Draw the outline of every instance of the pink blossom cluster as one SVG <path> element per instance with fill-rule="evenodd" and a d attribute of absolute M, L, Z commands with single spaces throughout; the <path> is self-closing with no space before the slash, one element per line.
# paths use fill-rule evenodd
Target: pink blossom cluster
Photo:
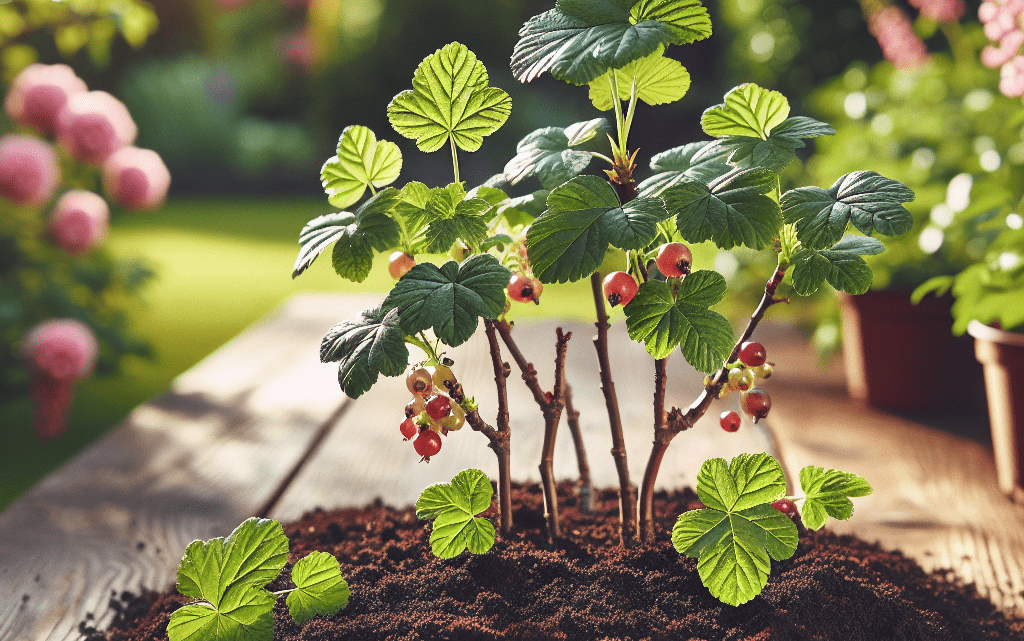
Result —
<path fill-rule="evenodd" d="M 50 234 L 56 244 L 67 253 L 73 255 L 81 255 L 98 245 L 104 238 L 108 230 L 109 216 L 109 209 L 105 200 L 93 192 L 84 190 L 69 190 L 57 202 L 50 217 L 49 224 Z"/>
<path fill-rule="evenodd" d="M 959 21 L 963 16 L 966 10 L 966 6 L 964 0 L 910 0 L 910 4 L 919 11 L 921 16 L 943 23 Z"/>
<path fill-rule="evenodd" d="M 1024 97 L 1024 56 L 1020 55 L 1020 49 L 1024 42 L 1024 30 L 1022 30 L 1022 14 L 1024 14 L 1024 0 L 986 0 L 979 8 L 979 18 L 984 26 L 984 33 L 993 44 L 987 46 L 982 50 L 981 59 L 983 64 L 991 68 L 1000 68 L 1000 78 L 999 89 L 1002 94 L 1011 97 Z"/>
<path fill-rule="evenodd" d="M 868 18 L 869 30 L 878 42 L 886 59 L 893 63 L 897 69 L 907 69 L 919 66 L 929 60 L 929 54 L 924 43 L 913 30 L 911 23 L 906 14 L 896 6 L 887 6 L 871 14 Z"/>
<path fill-rule="evenodd" d="M 77 381 L 89 375 L 95 365 L 98 352 L 98 346 L 95 336 L 88 326 L 74 319 L 52 319 L 37 325 L 25 336 L 22 353 L 30 375 L 31 395 L 35 406 L 34 423 L 38 437 L 43 440 L 50 440 L 66 430 L 66 416 Z"/>

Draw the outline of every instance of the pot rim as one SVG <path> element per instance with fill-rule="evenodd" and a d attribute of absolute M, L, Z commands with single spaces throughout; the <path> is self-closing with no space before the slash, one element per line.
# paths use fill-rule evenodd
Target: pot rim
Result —
<path fill-rule="evenodd" d="M 992 327 L 984 324 L 976 320 L 971 320 L 967 328 L 967 332 L 976 339 L 981 340 L 1015 346 L 1024 348 L 1024 334 L 1010 332 Z"/>

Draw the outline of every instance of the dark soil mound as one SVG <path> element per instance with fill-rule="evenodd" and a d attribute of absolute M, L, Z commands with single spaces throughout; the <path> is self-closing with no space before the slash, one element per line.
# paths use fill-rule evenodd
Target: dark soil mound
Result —
<path fill-rule="evenodd" d="M 822 532 L 803 533 L 794 558 L 775 564 L 766 589 L 751 602 L 735 608 L 713 599 L 699 581 L 695 561 L 678 555 L 667 540 L 675 517 L 696 502 L 692 491 L 656 497 L 661 526 L 657 545 L 626 551 L 617 545 L 617 504 L 614 492 L 600 493 L 595 514 L 580 514 L 572 497 L 564 495 L 562 518 L 567 538 L 550 545 L 545 539 L 541 492 L 534 486 L 514 488 L 516 533 L 483 555 L 440 560 L 430 554 L 427 529 L 410 508 L 397 510 L 378 503 L 363 508 L 311 513 L 284 528 L 292 543 L 293 560 L 313 550 L 326 550 L 338 557 L 351 590 L 350 604 L 335 617 L 314 619 L 300 630 L 291 622 L 282 598 L 275 609 L 277 641 L 344 640 L 634 639 L 727 640 L 929 641 L 1024 640 L 1024 622 L 1009 620 L 970 586 L 958 585 L 942 574 L 927 574 L 911 560 L 855 538 Z M 116 604 L 120 614 L 109 632 L 89 636 L 88 641 L 165 640 L 168 616 L 187 599 L 173 592 L 149 593 Z M 267 587 L 274 590 L 286 587 L 290 564 L 281 579 Z"/>

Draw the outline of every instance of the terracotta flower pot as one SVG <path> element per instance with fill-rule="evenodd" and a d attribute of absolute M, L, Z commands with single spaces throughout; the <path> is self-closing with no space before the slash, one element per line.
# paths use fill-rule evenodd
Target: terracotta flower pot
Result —
<path fill-rule="evenodd" d="M 981 366 L 974 360 L 971 338 L 952 336 L 951 298 L 928 296 L 917 305 L 911 304 L 909 291 L 878 290 L 855 296 L 839 294 L 843 322 L 844 356 L 848 392 L 851 397 L 876 407 L 907 412 L 934 413 L 981 409 L 984 397 Z"/>
<path fill-rule="evenodd" d="M 975 351 L 977 360 L 983 365 L 998 482 L 1001 490 L 1019 503 L 1024 503 L 1024 490 L 1021 485 L 1024 474 L 1024 335 L 993 328 L 973 320 L 968 327 L 968 331 L 975 339 Z"/>

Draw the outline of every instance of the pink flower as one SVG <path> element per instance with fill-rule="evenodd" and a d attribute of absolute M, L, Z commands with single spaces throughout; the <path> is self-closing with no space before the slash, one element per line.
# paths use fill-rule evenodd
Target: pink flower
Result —
<path fill-rule="evenodd" d="M 913 30 L 911 23 L 904 12 L 895 6 L 888 6 L 869 16 L 869 30 L 876 38 L 886 59 L 892 62 L 896 68 L 903 69 L 914 68 L 928 61 L 929 57 L 927 50 L 923 42 Z"/>
<path fill-rule="evenodd" d="M 51 236 L 59 247 L 69 254 L 78 255 L 85 253 L 100 243 L 107 234 L 109 219 L 109 209 L 105 200 L 94 192 L 83 190 L 72 190 L 67 192 L 58 200 L 50 217 L 49 228 Z"/>
<path fill-rule="evenodd" d="M 74 157 L 89 164 L 100 165 L 115 151 L 134 142 L 137 132 L 137 127 L 125 105 L 111 94 L 100 90 L 72 95 L 58 117 L 58 141 Z"/>
<path fill-rule="evenodd" d="M 1015 29 L 1005 34 L 999 42 L 999 46 L 987 46 L 982 50 L 981 59 L 984 65 L 990 68 L 995 68 L 1000 67 L 1016 55 L 1022 44 L 1024 44 L 1024 32 Z"/>
<path fill-rule="evenodd" d="M 92 372 L 98 352 L 97 342 L 91 330 L 81 322 L 71 319 L 54 319 L 39 324 L 30 331 L 24 341 L 23 353 L 30 375 L 31 395 L 35 406 L 34 419 L 36 433 L 41 440 L 50 440 L 66 430 L 66 414 L 72 400 L 75 382 Z"/>
<path fill-rule="evenodd" d="M 966 6 L 963 0 L 910 0 L 910 4 L 917 9 L 922 16 L 929 18 L 938 22 L 954 22 L 959 21 L 966 11 Z"/>
<path fill-rule="evenodd" d="M 133 147 L 124 147 L 110 156 L 103 167 L 103 179 L 105 190 L 109 196 L 129 209 L 138 210 L 152 209 L 160 206 L 165 200 L 171 180 L 170 173 L 160 157 L 155 151 Z"/>
<path fill-rule="evenodd" d="M 56 152 L 51 145 L 32 136 L 15 134 L 9 134 L 0 138 L 0 195 L 7 198 L 18 205 L 30 207 L 39 207 L 51 198 L 58 184 L 60 171 Z"/>
<path fill-rule="evenodd" d="M 87 91 L 86 83 L 76 76 L 72 68 L 64 64 L 47 65 L 36 63 L 28 66 L 15 77 L 9 89 L 4 105 L 7 113 L 15 123 L 49 134 L 56 133 L 57 117 L 71 95 Z"/>
<path fill-rule="evenodd" d="M 999 90 L 1002 94 L 1009 97 L 1019 97 L 1024 96 L 1024 56 L 1018 55 L 1001 67 L 1000 74 Z"/>

